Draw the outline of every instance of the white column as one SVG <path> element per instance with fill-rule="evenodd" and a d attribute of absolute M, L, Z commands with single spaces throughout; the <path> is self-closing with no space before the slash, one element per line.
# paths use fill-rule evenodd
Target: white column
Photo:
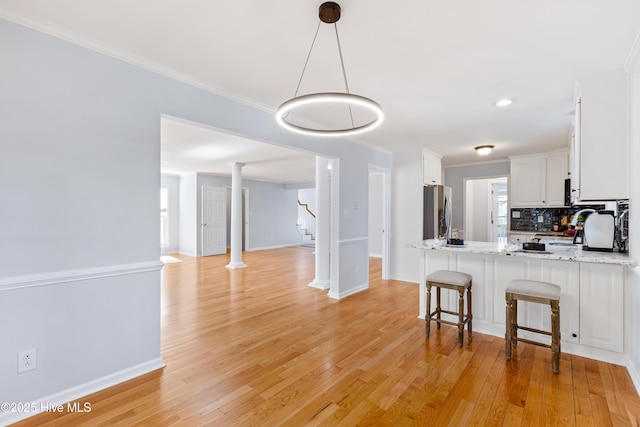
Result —
<path fill-rule="evenodd" d="M 232 269 L 248 267 L 243 263 L 242 256 L 242 176 L 241 171 L 244 163 L 233 162 L 229 164 L 232 168 L 231 210 L 231 231 L 230 235 L 231 245 L 231 258 L 230 263 L 225 267 Z"/>
<path fill-rule="evenodd" d="M 315 277 L 309 286 L 321 289 L 329 289 L 330 285 L 330 186 L 329 163 L 328 159 L 316 155 L 316 218 L 315 265 Z"/>

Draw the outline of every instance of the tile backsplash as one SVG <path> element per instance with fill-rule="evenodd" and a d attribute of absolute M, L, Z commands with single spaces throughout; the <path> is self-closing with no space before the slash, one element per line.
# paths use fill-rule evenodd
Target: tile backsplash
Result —
<path fill-rule="evenodd" d="M 512 208 L 510 214 L 510 231 L 537 232 L 548 232 L 557 231 L 561 232 L 567 230 L 573 214 L 582 209 L 589 207 L 597 210 L 604 208 L 604 205 L 595 205 L 591 206 L 568 207 L 560 208 Z"/>

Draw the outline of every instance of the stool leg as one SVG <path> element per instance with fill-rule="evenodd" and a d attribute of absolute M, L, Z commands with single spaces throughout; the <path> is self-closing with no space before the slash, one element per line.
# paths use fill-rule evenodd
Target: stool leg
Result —
<path fill-rule="evenodd" d="M 468 331 L 468 336 L 471 337 L 472 333 L 472 317 L 473 319 L 472 310 L 472 290 L 470 285 L 468 289 L 467 287 L 467 309 L 468 327 L 467 325 Z"/>
<path fill-rule="evenodd" d="M 552 352 L 552 372 L 557 375 L 559 371 L 560 347 L 560 324 L 559 320 L 560 315 L 559 308 L 559 301 L 551 301 L 552 344 L 551 346 Z"/>
<path fill-rule="evenodd" d="M 511 322 L 512 347 L 515 348 L 517 347 L 518 339 L 517 341 L 518 335 L 518 299 L 513 299 L 512 315 Z"/>
<path fill-rule="evenodd" d="M 441 289 L 438 285 L 436 288 L 436 302 L 437 306 L 436 309 L 437 329 L 441 329 L 441 321 L 440 323 L 441 317 Z"/>
<path fill-rule="evenodd" d="M 431 286 L 429 282 L 428 281 L 426 286 L 427 290 L 426 311 L 425 322 L 426 320 L 426 337 L 429 338 L 430 336 L 431 311 Z"/>
<path fill-rule="evenodd" d="M 512 352 L 512 344 L 511 327 L 512 313 L 513 299 L 511 293 L 505 293 L 506 303 L 506 313 L 505 344 L 505 354 L 506 360 L 511 360 Z"/>
<path fill-rule="evenodd" d="M 464 288 L 459 290 L 458 307 L 458 346 L 461 347 L 463 346 L 464 326 Z"/>

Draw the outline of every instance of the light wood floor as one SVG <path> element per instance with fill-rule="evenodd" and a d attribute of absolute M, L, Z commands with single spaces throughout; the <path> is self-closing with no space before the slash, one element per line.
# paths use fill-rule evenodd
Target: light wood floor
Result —
<path fill-rule="evenodd" d="M 640 419 L 640 399 L 625 368 L 563 353 L 559 375 L 552 375 L 549 350 L 520 343 L 513 361 L 504 361 L 504 339 L 477 333 L 459 350 L 455 328 L 444 326 L 427 341 L 424 335 L 424 321 L 417 318 L 418 289 L 415 284 L 381 280 L 380 261 L 372 259 L 370 289 L 339 301 L 327 298 L 326 292 L 307 286 L 314 276 L 314 255 L 310 248 L 287 248 L 244 253 L 247 269 L 227 271 L 228 255 L 202 258 L 179 257 L 183 262 L 167 264 L 163 271 L 162 294 L 162 355 L 167 367 L 78 400 L 92 403 L 92 412 L 81 414 L 42 414 L 18 424 L 38 426 L 78 425 L 289 426 L 335 426 L 380 425 L 400 426 L 539 425 L 637 426 Z"/>

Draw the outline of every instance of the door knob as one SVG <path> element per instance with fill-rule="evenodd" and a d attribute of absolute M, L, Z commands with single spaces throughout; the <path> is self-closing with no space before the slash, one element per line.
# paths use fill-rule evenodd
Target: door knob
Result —
<path fill-rule="evenodd" d="M 204 227 L 205 227 L 208 225 L 205 223 L 201 225 Z"/>

